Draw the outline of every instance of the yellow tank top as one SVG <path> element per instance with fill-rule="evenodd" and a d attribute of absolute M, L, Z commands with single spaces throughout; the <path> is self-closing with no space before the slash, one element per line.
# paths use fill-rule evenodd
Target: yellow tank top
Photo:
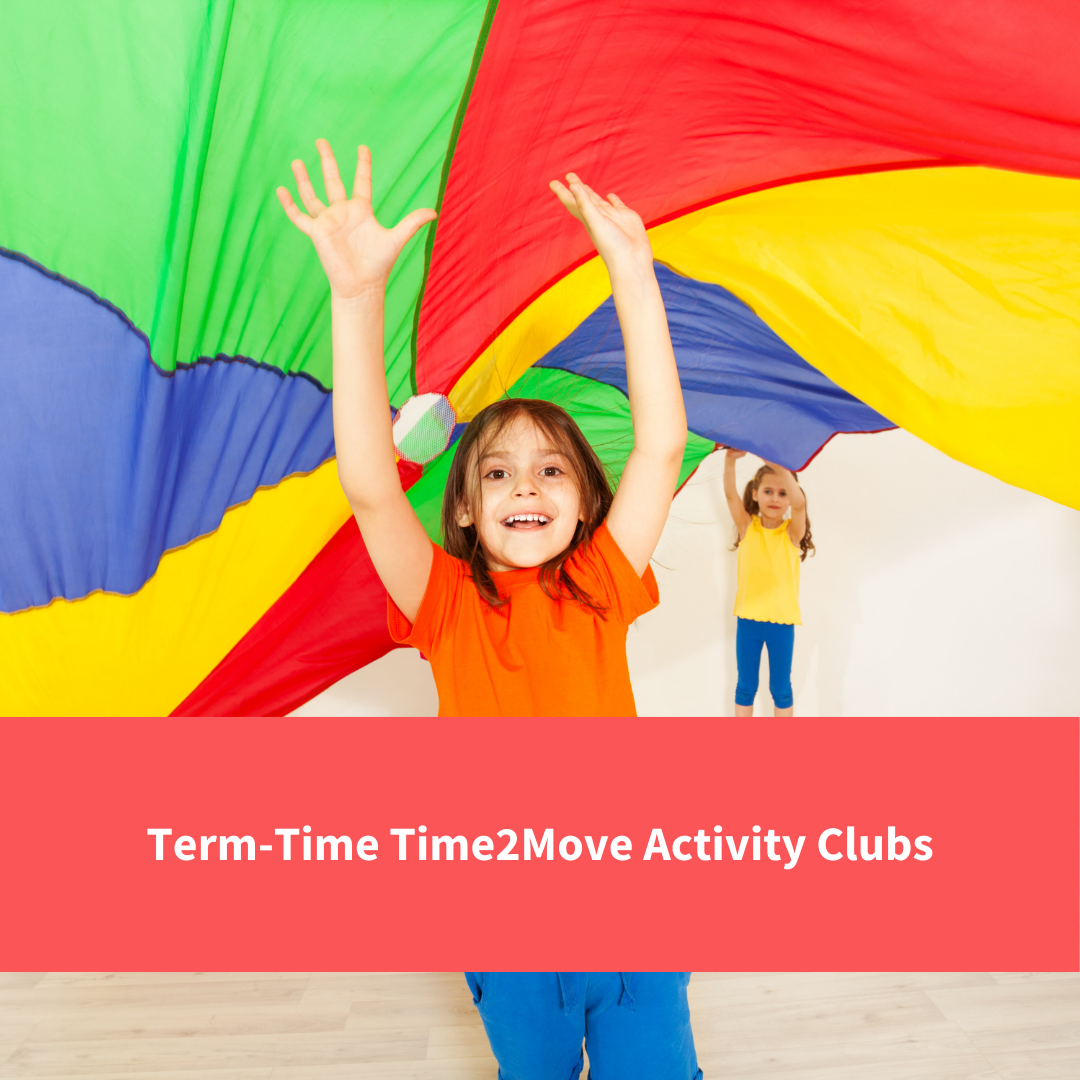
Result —
<path fill-rule="evenodd" d="M 759 516 L 754 515 L 738 548 L 738 581 L 734 614 L 741 618 L 785 624 L 802 625 L 798 599 L 800 574 L 800 552 L 791 542 L 788 535 L 789 520 L 774 529 L 764 529 Z"/>

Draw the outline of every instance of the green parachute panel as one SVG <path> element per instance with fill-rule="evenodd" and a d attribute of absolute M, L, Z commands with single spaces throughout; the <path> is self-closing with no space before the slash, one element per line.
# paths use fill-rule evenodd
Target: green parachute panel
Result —
<path fill-rule="evenodd" d="M 23 148 L 23 167 L 10 173 L 0 208 L 0 232 L 8 245 L 110 301 L 148 336 L 154 361 L 166 371 L 204 356 L 240 355 L 331 384 L 329 299 L 326 281 L 308 240 L 287 222 L 273 192 L 277 183 L 293 184 L 288 162 L 301 156 L 318 177 L 313 138 L 326 136 L 335 148 L 350 189 L 357 143 L 366 142 L 374 151 L 376 211 L 388 225 L 416 206 L 434 206 L 454 123 L 487 7 L 483 0 L 436 0 L 355 4 L 332 0 L 213 0 L 199 4 L 97 0 L 66 5 L 63 18 L 45 18 L 30 4 L 5 9 L 0 46 L 0 99 L 20 102 L 20 108 L 0 110 L 0 144 Z M 398 405 L 409 395 L 414 310 L 423 280 L 423 236 L 411 243 L 395 268 L 387 295 L 386 346 L 391 399 Z"/>

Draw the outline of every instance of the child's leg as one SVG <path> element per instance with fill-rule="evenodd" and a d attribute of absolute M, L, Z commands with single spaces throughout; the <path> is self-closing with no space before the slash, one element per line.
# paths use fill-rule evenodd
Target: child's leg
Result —
<path fill-rule="evenodd" d="M 686 992 L 689 972 L 635 972 L 631 973 L 589 973 L 586 1000 L 586 1046 L 590 1062 L 589 1080 L 696 1080 L 702 1075 L 697 1063 Z"/>
<path fill-rule="evenodd" d="M 583 977 L 579 975 L 562 975 L 552 972 L 488 972 L 465 974 L 483 1022 L 492 1050 L 499 1066 L 499 1080 L 577 1080 L 583 1066 L 582 1043 L 585 1031 L 584 995 L 578 992 L 577 984 Z"/>
<path fill-rule="evenodd" d="M 736 716 L 752 716 L 754 701 L 758 689 L 761 653 L 764 642 L 763 627 L 768 624 L 739 617 L 737 621 L 736 650 L 737 668 L 738 675 L 735 696 Z"/>
<path fill-rule="evenodd" d="M 765 624 L 768 628 L 766 639 L 769 658 L 769 680 L 775 715 L 780 716 L 789 716 L 793 714 L 793 692 L 791 684 L 791 673 L 794 638 L 794 626 L 790 624 L 771 624 Z"/>

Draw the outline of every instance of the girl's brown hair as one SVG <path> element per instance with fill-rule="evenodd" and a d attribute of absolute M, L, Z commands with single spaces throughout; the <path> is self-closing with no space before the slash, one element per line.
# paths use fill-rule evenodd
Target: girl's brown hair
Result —
<path fill-rule="evenodd" d="M 749 514 L 760 516 L 760 508 L 756 497 L 756 493 L 762 479 L 767 474 L 777 475 L 773 469 L 766 465 L 761 467 L 750 482 L 746 485 L 743 498 L 744 507 Z M 799 545 L 801 552 L 800 560 L 804 562 L 809 554 L 817 551 L 812 539 L 810 520 L 807 512 L 805 533 Z M 740 541 L 737 535 L 734 548 L 739 546 Z M 792 472 L 792 476 L 798 481 L 797 473 Z"/>
<path fill-rule="evenodd" d="M 445 552 L 468 563 L 472 578 L 482 598 L 495 609 L 509 602 L 498 594 L 475 525 L 461 526 L 457 520 L 464 507 L 475 522 L 480 516 L 481 488 L 481 463 L 499 435 L 521 418 L 532 422 L 565 457 L 579 493 L 581 516 L 569 547 L 540 567 L 539 583 L 547 596 L 554 600 L 572 600 L 604 617 L 605 608 L 573 580 L 564 566 L 571 556 L 589 541 L 606 516 L 614 497 L 605 469 L 573 418 L 563 408 L 542 399 L 506 398 L 487 406 L 469 423 L 458 444 L 446 484 L 442 510 L 442 526 Z"/>

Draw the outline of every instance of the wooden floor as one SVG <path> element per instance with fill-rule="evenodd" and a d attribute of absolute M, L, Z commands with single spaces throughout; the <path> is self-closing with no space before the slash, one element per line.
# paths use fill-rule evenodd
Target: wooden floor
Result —
<path fill-rule="evenodd" d="M 493 1080 L 496 1069 L 461 973 L 257 974 L 47 974 L 0 974 L 0 1076 L 151 1080 Z M 707 1077 L 801 1080 L 1080 1080 L 1080 974 L 744 974 L 696 973 L 690 985 L 697 1051 Z"/>

